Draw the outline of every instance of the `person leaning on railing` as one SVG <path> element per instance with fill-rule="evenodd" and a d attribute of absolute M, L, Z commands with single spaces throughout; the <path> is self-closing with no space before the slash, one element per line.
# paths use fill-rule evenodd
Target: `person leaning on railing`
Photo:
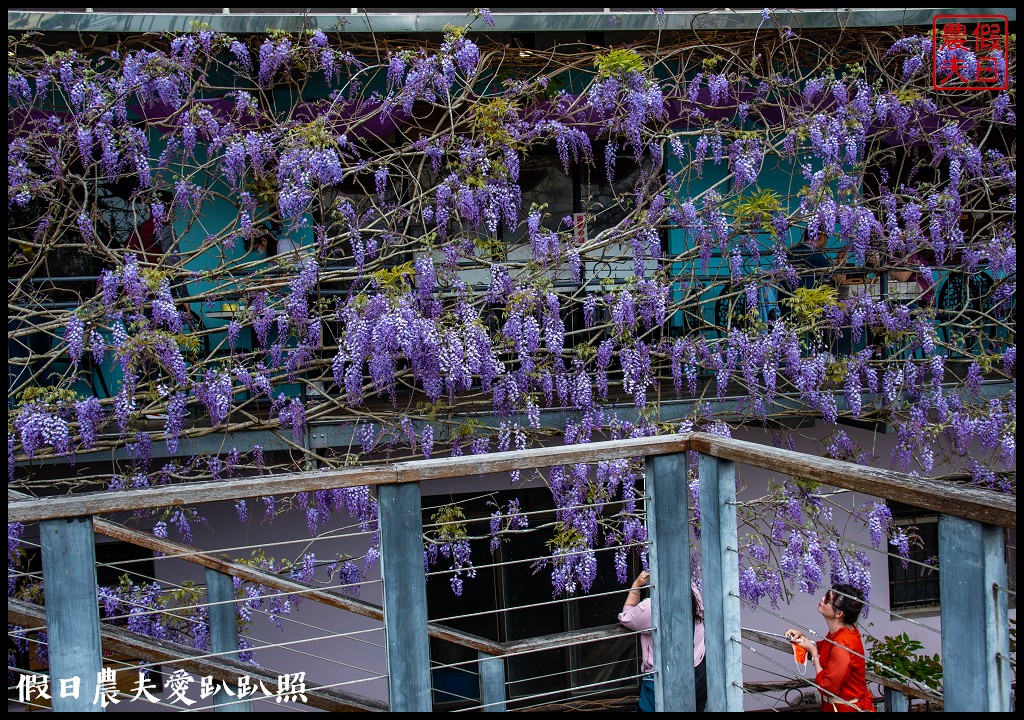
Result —
<path fill-rule="evenodd" d="M 622 625 L 632 630 L 641 632 L 640 636 L 642 657 L 641 669 L 644 674 L 642 679 L 638 707 L 641 712 L 651 712 L 655 710 L 653 647 L 651 632 L 653 625 L 650 598 L 642 599 L 642 588 L 650 582 L 650 572 L 642 571 L 633 582 L 618 618 Z M 702 595 L 691 582 L 691 598 L 692 618 L 694 629 L 694 659 L 697 712 L 704 712 L 707 696 L 705 660 L 704 623 Z"/>
<path fill-rule="evenodd" d="M 835 586 L 824 595 L 818 604 L 818 611 L 826 621 L 829 631 L 825 639 L 814 643 L 800 631 L 792 628 L 788 629 L 785 634 L 792 643 L 804 649 L 812 660 L 816 671 L 815 683 L 822 691 L 821 712 L 840 712 L 875 711 L 871 692 L 867 686 L 865 652 L 860 634 L 855 625 L 864 606 L 864 600 L 862 592 L 851 585 L 841 584 Z"/>

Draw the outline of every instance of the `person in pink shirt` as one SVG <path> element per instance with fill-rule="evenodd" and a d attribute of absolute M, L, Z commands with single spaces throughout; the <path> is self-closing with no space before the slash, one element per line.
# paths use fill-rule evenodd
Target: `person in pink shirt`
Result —
<path fill-rule="evenodd" d="M 642 680 L 638 705 L 641 712 L 654 712 L 653 642 L 651 632 L 653 625 L 650 598 L 642 599 L 643 588 L 650 582 L 650 573 L 643 570 L 633 582 L 618 618 L 622 625 L 632 630 L 641 632 L 640 637 L 642 656 L 641 670 L 644 674 Z M 697 711 L 704 712 L 707 696 L 705 664 L 705 648 L 702 597 L 696 586 L 691 583 L 691 596 L 692 618 L 694 626 L 694 658 Z"/>

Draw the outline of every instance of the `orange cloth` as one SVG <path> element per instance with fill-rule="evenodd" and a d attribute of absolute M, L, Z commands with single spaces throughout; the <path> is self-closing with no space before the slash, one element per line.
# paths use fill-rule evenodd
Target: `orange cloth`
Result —
<path fill-rule="evenodd" d="M 862 711 L 875 712 L 871 693 L 867 685 L 865 654 L 860 634 L 856 629 L 841 627 L 816 644 L 822 669 L 817 675 L 815 681 L 818 686 L 832 695 L 857 705 Z M 824 695 L 821 710 L 825 712 L 856 712 L 855 708 L 841 702 L 831 703 Z"/>

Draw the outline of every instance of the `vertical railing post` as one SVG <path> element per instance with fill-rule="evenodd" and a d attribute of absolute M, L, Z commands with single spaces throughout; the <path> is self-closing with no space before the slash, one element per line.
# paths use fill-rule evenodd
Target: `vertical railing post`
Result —
<path fill-rule="evenodd" d="M 58 712 L 103 712 L 103 705 L 97 698 L 98 678 L 102 665 L 94 538 L 91 516 L 40 521 L 40 543 L 45 591 L 45 608 L 52 710 Z M 79 678 L 78 696 L 63 697 L 61 680 L 70 680 Z"/>
<path fill-rule="evenodd" d="M 647 515 L 649 545 L 649 568 L 654 586 L 651 595 L 655 673 L 655 711 L 696 712 L 693 654 L 693 633 L 690 586 L 691 582 L 688 511 L 685 453 L 646 458 L 646 489 L 649 496 Z"/>
<path fill-rule="evenodd" d="M 506 712 L 505 672 L 504 658 L 500 656 L 493 656 L 482 651 L 478 651 L 478 660 L 481 700 L 483 712 Z"/>
<path fill-rule="evenodd" d="M 701 454 L 699 458 L 700 507 L 701 515 L 701 547 L 703 566 L 703 593 L 705 622 L 706 672 L 708 691 L 707 712 L 743 712 L 741 633 L 739 591 L 737 522 L 736 514 L 735 463 Z"/>
<path fill-rule="evenodd" d="M 428 712 L 432 710 L 427 605 L 424 569 L 420 488 L 418 483 L 379 485 L 380 558 L 383 588 L 383 606 L 387 648 L 390 710 L 394 712 Z"/>
<path fill-rule="evenodd" d="M 997 588 L 1007 587 L 1007 570 L 1004 554 L 1004 537 L 1002 528 L 941 513 L 939 517 L 940 610 L 941 614 L 944 708 L 948 711 L 983 712 L 1010 712 L 1011 669 L 1003 659 L 1009 656 L 1008 596 Z"/>
<path fill-rule="evenodd" d="M 233 581 L 230 576 L 207 567 L 206 574 L 210 635 L 212 652 L 221 654 L 225 658 L 238 659 L 238 628 Z M 223 689 L 218 689 L 213 698 L 215 712 L 252 712 L 251 702 L 239 702 Z"/>

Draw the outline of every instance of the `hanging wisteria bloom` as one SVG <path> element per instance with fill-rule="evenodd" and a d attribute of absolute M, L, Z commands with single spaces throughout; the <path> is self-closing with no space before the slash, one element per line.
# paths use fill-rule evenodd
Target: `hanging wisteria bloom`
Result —
<path fill-rule="evenodd" d="M 37 38 L 9 38 L 9 479 L 30 488 L 54 481 L 56 464 L 89 461 L 118 491 L 244 476 L 487 455 L 693 430 L 728 437 L 737 429 L 792 451 L 795 436 L 774 429 L 779 417 L 796 413 L 823 429 L 816 452 L 839 462 L 885 465 L 924 476 L 963 475 L 981 488 L 1010 493 L 1015 486 L 1015 56 L 920 36 L 850 33 L 842 45 L 860 64 L 839 57 L 831 31 L 773 27 L 771 9 L 762 10 L 757 48 L 737 34 L 730 49 L 681 45 L 664 10 L 643 14 L 658 40 L 627 45 L 619 28 L 591 47 L 515 46 L 487 34 L 496 17 L 479 8 L 436 36 L 339 35 L 326 29 L 232 37 L 209 28 L 67 47 L 45 54 Z M 607 591 L 612 569 L 621 583 L 647 561 L 646 487 L 641 459 L 624 459 L 503 473 L 502 497 L 481 512 L 482 531 L 452 509 L 425 529 L 424 563 L 455 593 L 475 593 L 480 552 L 506 553 L 528 533 L 542 534 L 545 578 L 557 597 Z M 812 483 L 785 481 L 736 508 L 752 536 L 737 541 L 741 600 L 774 604 L 832 581 L 871 589 L 870 553 L 910 545 L 883 502 L 850 511 L 873 545 L 862 550 L 844 537 L 838 508 Z M 233 502 L 241 522 L 269 522 L 294 509 L 311 535 L 351 522 L 367 535 L 364 556 L 327 558 L 307 550 L 254 564 L 304 582 L 328 575 L 353 590 L 380 557 L 375 490 L 363 486 Z M 190 537 L 203 513 L 179 507 L 139 511 L 157 535 Z M 266 608 L 277 621 L 293 602 L 265 588 L 238 582 L 240 618 Z M 137 585 L 100 592 L 107 615 L 168 594 Z M 1007 86 L 958 96 L 933 89 L 934 70 Z M 550 489 L 553 521 L 527 522 L 525 487 Z M 699 531 L 699 462 L 689 466 L 690 526 Z M 188 644 L 209 645 L 209 619 L 191 610 Z M 136 616 L 132 628 L 174 640 L 167 624 Z M 780 45 L 769 69 L 759 49 L 767 29 Z M 846 421 L 892 428 L 880 444 Z M 811 46 L 816 63 L 793 63 Z"/>

